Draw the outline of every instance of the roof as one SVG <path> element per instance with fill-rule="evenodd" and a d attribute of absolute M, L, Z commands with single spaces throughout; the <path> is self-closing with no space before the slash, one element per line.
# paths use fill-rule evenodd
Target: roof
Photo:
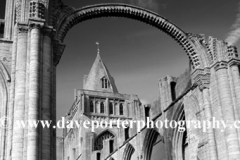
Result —
<path fill-rule="evenodd" d="M 118 93 L 117 86 L 116 88 L 115 82 L 109 71 L 104 63 L 101 58 L 99 53 L 98 53 L 90 71 L 88 75 L 88 76 L 85 77 L 83 88 L 87 90 L 104 91 L 109 92 Z M 102 78 L 106 78 L 109 82 L 109 87 L 107 88 L 102 88 Z"/>

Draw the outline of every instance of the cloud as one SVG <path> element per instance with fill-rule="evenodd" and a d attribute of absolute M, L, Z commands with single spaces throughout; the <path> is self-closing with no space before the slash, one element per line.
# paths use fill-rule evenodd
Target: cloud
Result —
<path fill-rule="evenodd" d="M 232 28 L 232 30 L 228 35 L 225 41 L 228 42 L 229 45 L 235 45 L 238 41 L 240 38 L 240 2 L 238 5 L 238 11 L 239 13 L 237 14 L 236 19 L 234 23 L 231 28 Z"/>

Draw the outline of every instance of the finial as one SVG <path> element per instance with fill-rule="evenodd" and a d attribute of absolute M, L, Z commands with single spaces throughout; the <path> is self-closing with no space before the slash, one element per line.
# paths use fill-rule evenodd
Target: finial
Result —
<path fill-rule="evenodd" d="M 99 46 L 99 42 L 96 42 L 97 48 L 97 52 L 99 55 L 100 51 Z"/>

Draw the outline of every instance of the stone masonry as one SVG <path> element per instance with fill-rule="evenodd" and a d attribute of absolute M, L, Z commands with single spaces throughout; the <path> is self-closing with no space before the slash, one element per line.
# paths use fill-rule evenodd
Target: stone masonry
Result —
<path fill-rule="evenodd" d="M 124 120 L 128 119 L 139 120 L 145 120 L 147 116 L 154 121 L 175 120 L 207 120 L 212 121 L 213 116 L 218 120 L 231 121 L 240 120 L 240 81 L 239 66 L 240 62 L 236 48 L 219 39 L 198 34 L 192 34 L 185 32 L 177 26 L 158 14 L 138 7 L 125 4 L 98 4 L 81 8 L 75 8 L 64 4 L 59 0 L 6 0 L 6 10 L 5 19 L 0 21 L 0 118 L 8 117 L 6 122 L 7 128 L 0 128 L 0 160 L 54 160 L 58 159 L 81 160 L 130 160 L 133 154 L 136 154 L 139 160 L 150 160 L 153 145 L 159 135 L 164 143 L 167 160 L 240 160 L 240 129 L 231 128 L 221 131 L 222 128 L 216 129 L 208 128 L 205 133 L 200 129 L 190 128 L 183 132 L 177 132 L 178 128 L 173 129 L 167 128 L 155 128 L 151 129 L 144 127 L 138 132 L 135 127 L 128 129 L 114 127 L 110 129 L 97 129 L 94 133 L 89 130 L 81 128 L 77 129 L 65 129 L 62 138 L 56 138 L 56 131 L 53 127 L 49 128 L 19 128 L 13 127 L 17 120 L 53 120 L 52 126 L 56 123 L 56 69 L 65 48 L 64 39 L 70 29 L 79 23 L 94 18 L 110 16 L 125 17 L 141 21 L 159 29 L 174 39 L 185 51 L 189 58 L 190 65 L 188 69 L 178 77 L 166 76 L 159 80 L 159 95 L 157 100 L 148 105 L 142 105 L 137 96 L 119 93 L 112 77 L 98 54 L 89 75 L 84 77 L 84 88 L 76 91 L 74 104 L 70 109 L 66 118 L 73 120 L 108 120 L 115 119 Z"/>

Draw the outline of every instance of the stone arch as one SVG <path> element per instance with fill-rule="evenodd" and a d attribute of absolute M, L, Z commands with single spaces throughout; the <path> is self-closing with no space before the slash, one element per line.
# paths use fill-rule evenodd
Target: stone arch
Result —
<path fill-rule="evenodd" d="M 8 82 L 10 82 L 10 77 L 7 70 L 6 69 L 2 63 L 1 61 L 0 63 L 0 118 L 8 117 L 7 116 L 7 107 L 9 99 L 8 94 L 9 94 L 8 87 Z M 6 142 L 7 130 L 5 129 L 0 129 L 0 159 L 3 158 L 6 150 L 5 149 Z"/>
<path fill-rule="evenodd" d="M 199 101 L 193 91 L 192 93 L 186 96 L 183 101 L 184 111 L 185 115 L 185 119 L 186 121 L 190 121 L 195 120 L 193 121 L 200 120 L 201 122 L 201 116 L 204 116 L 205 118 L 205 115 L 201 115 L 206 113 L 201 113 L 203 108 L 200 108 Z M 187 132 L 187 136 L 186 138 L 188 142 L 188 138 L 194 139 L 194 141 L 189 141 L 190 143 L 186 142 L 188 143 L 188 148 L 185 149 L 185 159 L 187 159 L 191 156 L 192 158 L 197 159 L 199 149 L 198 146 L 200 141 L 203 142 L 204 144 L 204 140 L 202 141 L 201 140 L 198 136 L 202 134 L 202 129 L 197 128 L 193 127 L 190 127 L 186 128 Z"/>
<path fill-rule="evenodd" d="M 133 154 L 135 151 L 134 147 L 130 144 L 128 143 L 126 146 L 126 147 L 123 154 L 123 159 L 121 160 L 131 160 L 131 158 Z"/>
<path fill-rule="evenodd" d="M 55 39 L 61 42 L 63 42 L 66 35 L 71 28 L 80 22 L 95 18 L 102 17 L 107 17 L 111 16 L 120 17 L 124 17 L 133 19 L 141 21 L 151 25 L 159 29 L 167 34 L 178 42 L 183 48 L 186 52 L 189 57 L 191 65 L 192 65 L 193 69 L 203 67 L 204 63 L 199 60 L 203 59 L 200 54 L 198 50 L 204 47 L 199 43 L 195 43 L 190 37 L 189 39 L 189 34 L 186 33 L 178 27 L 168 20 L 151 11 L 138 7 L 126 4 L 118 4 L 114 3 L 112 4 L 99 4 L 76 9 L 72 7 L 68 7 L 69 9 L 64 16 L 59 17 L 57 21 L 56 28 L 56 32 Z M 204 51 L 203 49 L 200 51 Z"/>
<path fill-rule="evenodd" d="M 171 129 L 172 141 L 172 145 L 171 143 L 172 149 L 172 153 L 173 159 L 184 160 L 184 147 L 183 149 L 184 144 L 182 143 L 186 142 L 186 136 L 187 132 L 186 128 L 184 132 L 179 132 L 179 125 L 177 128 L 173 129 Z M 184 106 L 181 102 L 177 107 L 178 107 L 174 114 L 172 118 L 172 120 L 179 122 L 180 121 L 185 121 L 185 117 Z"/>
<path fill-rule="evenodd" d="M 8 87 L 7 82 L 10 82 L 10 77 L 6 69 L 2 63 L 0 61 L 0 119 L 3 116 L 5 116 L 5 113 L 3 112 L 6 112 L 8 97 Z"/>
<path fill-rule="evenodd" d="M 151 158 L 153 148 L 154 144 L 155 143 L 157 139 L 160 134 L 154 129 L 148 129 L 147 133 L 146 133 L 143 145 L 143 160 L 150 160 Z"/>
<path fill-rule="evenodd" d="M 115 137 L 115 134 L 108 130 L 105 130 L 99 134 L 95 139 L 94 144 L 94 150 L 101 150 L 103 147 L 103 140 L 113 138 Z"/>

